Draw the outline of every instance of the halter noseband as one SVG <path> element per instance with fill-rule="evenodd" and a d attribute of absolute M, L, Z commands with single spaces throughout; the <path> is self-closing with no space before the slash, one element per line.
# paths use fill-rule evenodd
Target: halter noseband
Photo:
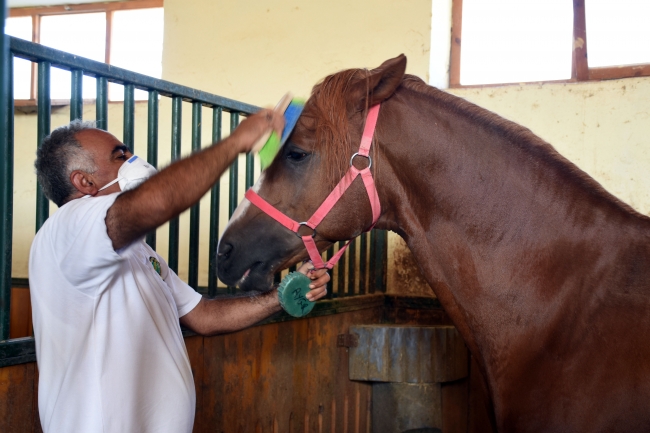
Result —
<path fill-rule="evenodd" d="M 328 262 L 324 263 L 313 238 L 316 234 L 316 228 L 322 221 L 356 178 L 359 174 L 366 188 L 371 206 L 373 218 L 372 225 L 367 230 L 371 230 L 379 219 L 381 208 L 378 195 L 370 169 L 372 165 L 372 161 L 369 155 L 380 106 L 380 103 L 369 109 L 359 149 L 350 159 L 350 167 L 341 180 L 307 222 L 298 222 L 290 218 L 278 210 L 262 198 L 251 188 L 246 192 L 245 197 L 254 205 L 281 224 L 293 232 L 302 239 L 312 262 L 317 269 L 332 269 L 341 257 L 352 240 L 348 241 Z M 356 156 L 366 157 L 369 161 L 368 167 L 360 170 L 353 166 L 353 161 Z M 298 231 L 302 225 L 309 227 L 313 232 L 309 235 L 301 236 Z"/>

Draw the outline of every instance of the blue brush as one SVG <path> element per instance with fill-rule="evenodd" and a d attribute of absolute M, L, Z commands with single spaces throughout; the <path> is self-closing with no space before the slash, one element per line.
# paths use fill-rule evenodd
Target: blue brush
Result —
<path fill-rule="evenodd" d="M 304 107 L 304 101 L 299 99 L 293 99 L 291 94 L 287 93 L 278 104 L 275 109 L 279 111 L 282 110 L 285 120 L 285 125 L 280 138 L 274 131 L 263 137 L 260 141 L 262 143 L 254 145 L 253 150 L 258 152 L 262 169 L 267 168 L 272 162 L 288 138 L 295 127 Z"/>

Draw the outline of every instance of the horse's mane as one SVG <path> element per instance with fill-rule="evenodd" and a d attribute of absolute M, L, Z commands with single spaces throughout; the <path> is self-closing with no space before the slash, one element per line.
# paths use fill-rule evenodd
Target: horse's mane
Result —
<path fill-rule="evenodd" d="M 401 84 L 403 88 L 428 96 L 432 102 L 446 110 L 456 113 L 504 138 L 519 148 L 558 170 L 564 178 L 581 186 L 590 194 L 604 199 L 630 213 L 647 218 L 608 192 L 596 181 L 556 151 L 553 146 L 543 140 L 527 128 L 503 118 L 498 115 L 461 98 L 428 85 L 417 76 L 405 75 Z M 335 186 L 347 168 L 351 144 L 348 119 L 346 115 L 348 107 L 345 97 L 350 84 L 360 78 L 366 77 L 370 71 L 364 69 L 349 69 L 330 75 L 314 86 L 310 100 L 316 112 L 317 125 L 315 125 L 317 143 L 328 143 L 327 147 L 321 150 L 324 160 L 329 162 L 327 177 L 328 183 Z"/>
<path fill-rule="evenodd" d="M 347 116 L 347 103 L 345 96 L 351 83 L 356 80 L 358 74 L 367 73 L 367 70 L 359 69 L 348 69 L 325 77 L 322 81 L 314 86 L 310 101 L 315 112 L 316 123 L 315 127 L 316 143 L 329 143 L 320 150 L 324 161 L 328 162 L 326 177 L 328 183 L 332 188 L 339 181 L 347 169 L 349 154 L 348 150 L 351 144 L 349 123 Z"/>

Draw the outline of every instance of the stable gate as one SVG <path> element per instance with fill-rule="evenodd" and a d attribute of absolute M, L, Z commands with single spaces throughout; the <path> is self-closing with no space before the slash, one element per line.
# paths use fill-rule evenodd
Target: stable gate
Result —
<path fill-rule="evenodd" d="M 14 56 L 29 60 L 37 64 L 37 139 L 39 144 L 51 131 L 52 102 L 50 98 L 50 71 L 52 67 L 69 70 L 71 74 L 70 120 L 82 119 L 84 106 L 82 91 L 83 76 L 90 76 L 96 78 L 97 94 L 95 106 L 97 127 L 106 130 L 108 126 L 108 82 L 124 85 L 122 142 L 133 151 L 136 123 L 134 89 L 148 91 L 147 124 L 137 126 L 147 130 L 147 162 L 158 168 L 159 110 L 161 97 L 171 98 L 171 161 L 180 158 L 182 113 L 184 103 L 191 103 L 192 117 L 191 151 L 201 149 L 203 106 L 211 109 L 212 124 L 211 143 L 222 139 L 224 111 L 228 114 L 230 131 L 237 127 L 240 117 L 255 112 L 258 107 L 94 61 L 13 37 L 7 37 L 10 56 L 4 71 L 12 82 Z M 12 316 L 11 299 L 12 287 L 29 285 L 26 280 L 11 278 L 12 258 L 14 187 L 14 108 L 13 87 L 9 85 L 7 94 L 1 99 L 5 114 L 1 121 L 3 132 L 0 136 L 0 177 L 1 181 L 0 202 L 1 219 L 0 234 L 0 351 L 0 367 L 35 360 L 32 338 L 9 341 Z M 369 235 L 364 235 L 352 244 L 334 273 L 328 292 L 330 299 L 385 291 L 386 234 L 382 231 L 374 231 Z M 178 272 L 179 262 L 179 245 L 183 242 L 189 243 L 188 284 L 196 290 L 210 297 L 235 293 L 235 289 L 221 285 L 216 278 L 215 254 L 210 253 L 207 258 L 208 286 L 199 286 L 199 261 L 200 211 L 198 204 L 190 209 L 189 239 L 181 239 L 179 217 L 169 222 L 169 246 L 167 254 L 169 266 Z M 253 155 L 248 154 L 243 162 L 236 160 L 224 176 L 228 178 L 228 190 L 224 191 L 218 182 L 210 192 L 209 251 L 215 252 L 220 232 L 219 216 L 231 216 L 241 197 L 239 183 L 243 180 L 245 190 L 254 184 L 256 176 L 256 165 Z M 37 185 L 36 200 L 36 232 L 49 216 L 49 202 Z M 146 241 L 156 249 L 156 232 L 147 235 Z M 227 206 L 219 206 L 222 193 L 227 194 Z M 333 247 L 323 255 L 329 258 L 338 249 Z M 14 310 L 14 316 L 21 313 Z"/>

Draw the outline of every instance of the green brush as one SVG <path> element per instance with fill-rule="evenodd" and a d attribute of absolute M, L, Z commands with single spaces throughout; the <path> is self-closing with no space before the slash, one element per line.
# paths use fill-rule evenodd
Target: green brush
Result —
<path fill-rule="evenodd" d="M 259 156 L 262 169 L 266 169 L 272 162 L 286 141 L 296 125 L 304 106 L 304 101 L 293 98 L 291 93 L 286 93 L 274 109 L 283 113 L 285 120 L 285 125 L 281 137 L 274 131 L 268 133 L 261 137 L 253 147 L 252 152 L 257 152 Z"/>
<path fill-rule="evenodd" d="M 311 282 L 310 278 L 303 274 L 296 271 L 288 274 L 282 281 L 278 288 L 278 299 L 283 309 L 292 316 L 297 317 L 302 317 L 308 314 L 313 308 L 315 303 L 309 300 L 304 296 L 310 291 L 309 286 Z"/>

